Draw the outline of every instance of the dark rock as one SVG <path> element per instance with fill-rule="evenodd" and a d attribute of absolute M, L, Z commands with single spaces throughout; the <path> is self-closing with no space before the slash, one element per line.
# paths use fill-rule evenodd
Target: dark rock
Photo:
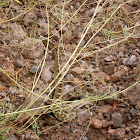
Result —
<path fill-rule="evenodd" d="M 119 128 L 123 122 L 123 119 L 121 114 L 119 113 L 113 113 L 112 115 L 113 127 L 115 128 Z"/>
<path fill-rule="evenodd" d="M 113 103 L 117 100 L 112 98 L 108 98 L 104 100 L 105 102 L 106 103 L 112 105 L 113 105 Z"/>

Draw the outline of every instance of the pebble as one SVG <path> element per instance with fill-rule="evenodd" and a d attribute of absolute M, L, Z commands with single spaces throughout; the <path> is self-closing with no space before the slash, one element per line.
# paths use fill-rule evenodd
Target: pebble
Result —
<path fill-rule="evenodd" d="M 19 59 L 17 59 L 14 64 L 16 66 L 20 68 L 23 68 L 21 67 L 25 66 L 25 62 L 23 60 Z"/>
<path fill-rule="evenodd" d="M 23 57 L 27 59 L 35 59 L 39 57 L 42 57 L 44 52 L 44 45 L 41 40 L 32 38 L 29 38 L 24 41 L 22 43 L 23 48 L 24 48 L 22 52 Z"/>
<path fill-rule="evenodd" d="M 135 117 L 133 116 L 137 116 L 138 113 L 137 110 L 132 107 L 129 111 L 130 115 L 131 113 L 131 116 Z"/>
<path fill-rule="evenodd" d="M 122 122 L 123 124 L 123 119 L 121 114 L 120 113 L 116 113 L 116 112 L 112 114 L 113 127 L 116 128 L 122 127 L 121 126 Z"/>
<path fill-rule="evenodd" d="M 114 66 L 110 64 L 110 65 L 105 66 L 103 67 L 103 71 L 109 75 L 112 75 L 114 72 Z"/>
<path fill-rule="evenodd" d="M 137 110 L 138 108 L 140 111 L 140 101 L 138 101 L 137 104 L 136 108 L 137 106 Z"/>
<path fill-rule="evenodd" d="M 121 80 L 122 77 L 127 74 L 128 70 L 127 66 L 126 68 L 125 66 L 123 69 L 117 72 L 115 72 L 112 76 L 111 74 L 111 78 L 112 82 L 116 82 L 120 80 Z"/>
<path fill-rule="evenodd" d="M 111 54 L 110 56 L 108 56 L 105 58 L 104 59 L 105 61 L 110 62 L 114 60 L 114 58 Z"/>
<path fill-rule="evenodd" d="M 34 11 L 29 11 L 31 12 L 26 13 L 24 19 L 24 25 L 28 26 L 29 24 L 35 22 L 36 18 L 36 15 Z"/>
<path fill-rule="evenodd" d="M 90 126 L 96 128 L 97 129 L 101 129 L 103 125 L 102 121 L 101 120 L 95 119 L 93 118 L 91 121 Z"/>
<path fill-rule="evenodd" d="M 75 74 L 80 74 L 84 73 L 85 69 L 82 67 L 76 67 L 72 69 L 72 72 L 77 73 Z"/>
<path fill-rule="evenodd" d="M 36 65 L 33 65 L 33 66 L 29 68 L 29 72 L 35 74 L 36 72 L 40 72 L 41 69 L 42 68 Z"/>
<path fill-rule="evenodd" d="M 103 106 L 102 106 L 95 111 L 98 113 L 102 113 L 105 114 L 103 113 L 108 113 L 113 111 L 113 109 L 111 105 L 105 105 Z"/>
<path fill-rule="evenodd" d="M 126 130 L 123 128 L 117 128 L 115 132 L 114 133 L 115 138 L 120 139 L 121 139 L 125 136 Z"/>
<path fill-rule="evenodd" d="M 50 82 L 52 79 L 52 72 L 51 72 L 49 67 L 45 67 L 42 72 L 41 77 L 42 80 L 46 83 Z"/>
<path fill-rule="evenodd" d="M 107 73 L 103 72 L 98 72 L 100 73 L 94 73 L 96 77 L 97 76 L 99 78 L 100 78 L 105 81 L 110 81 L 111 79 L 111 78 Z"/>

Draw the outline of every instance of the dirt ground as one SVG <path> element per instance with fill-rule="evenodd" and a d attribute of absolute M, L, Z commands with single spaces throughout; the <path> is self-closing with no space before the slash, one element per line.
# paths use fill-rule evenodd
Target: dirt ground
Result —
<path fill-rule="evenodd" d="M 56 0 L 4 0 L 0 2 L 0 139 L 5 140 L 98 140 L 140 140 L 140 0 L 73 0 L 68 1 Z M 53 105 L 60 102 L 54 97 L 57 89 L 57 84 L 63 86 L 61 102 L 60 109 Z M 55 114 L 64 111 L 68 116 L 71 111 L 74 115 L 67 120 Z M 60 66 L 60 76 L 56 71 L 56 66 Z M 62 78 L 58 84 L 58 78 Z M 55 49 L 58 49 L 55 55 Z M 57 64 L 56 58 L 60 64 Z"/>

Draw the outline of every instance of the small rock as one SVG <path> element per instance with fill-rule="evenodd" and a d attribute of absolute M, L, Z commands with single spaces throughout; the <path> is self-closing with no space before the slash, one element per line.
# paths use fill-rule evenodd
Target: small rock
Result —
<path fill-rule="evenodd" d="M 140 41 L 136 44 L 139 49 L 140 49 Z"/>
<path fill-rule="evenodd" d="M 131 96 L 130 94 L 129 100 L 130 100 L 132 105 L 136 105 L 139 100 L 140 102 L 140 94 L 136 94 L 138 93 L 137 92 L 133 93 Z"/>
<path fill-rule="evenodd" d="M 87 17 L 93 16 L 94 13 L 96 8 L 91 8 L 91 9 L 86 11 L 85 14 L 86 18 Z M 101 11 L 102 10 L 98 11 L 101 12 Z M 100 6 L 99 8 L 101 9 Z"/>
<path fill-rule="evenodd" d="M 125 64 L 126 66 L 130 67 L 134 67 L 135 65 L 136 59 L 137 59 L 135 55 L 133 55 L 129 58 L 130 59 L 126 61 Z"/>
<path fill-rule="evenodd" d="M 78 78 L 72 78 L 72 84 L 73 86 L 77 86 L 81 84 L 82 83 L 80 79 Z"/>
<path fill-rule="evenodd" d="M 12 37 L 16 40 L 21 40 L 25 38 L 25 33 L 23 29 L 20 25 L 16 25 L 16 27 L 14 28 L 12 28 L 11 32 L 8 34 L 12 34 Z"/>
<path fill-rule="evenodd" d="M 85 69 L 82 67 L 76 67 L 72 69 L 72 72 L 77 73 L 75 74 L 80 74 L 84 73 Z"/>
<path fill-rule="evenodd" d="M 35 59 L 39 57 L 42 57 L 44 52 L 44 45 L 41 40 L 32 38 L 27 38 L 27 40 L 26 38 L 24 42 L 22 42 L 23 49 L 24 48 L 22 52 L 23 57 L 29 59 Z"/>
<path fill-rule="evenodd" d="M 103 106 L 102 106 L 95 111 L 98 113 L 102 113 L 105 114 L 103 113 L 108 113 L 113 111 L 113 109 L 111 105 L 105 105 Z"/>
<path fill-rule="evenodd" d="M 113 123 L 113 121 L 110 121 L 102 120 L 103 124 L 103 128 L 105 128 L 112 125 Z"/>
<path fill-rule="evenodd" d="M 111 79 L 109 75 L 107 73 L 103 72 L 98 72 L 100 73 L 94 73 L 96 77 L 97 76 L 99 78 L 100 78 L 105 81 L 110 81 Z"/>
<path fill-rule="evenodd" d="M 0 96 L 4 97 L 8 94 L 6 92 L 0 92 Z"/>
<path fill-rule="evenodd" d="M 89 140 L 89 138 L 85 136 L 84 136 L 80 139 L 83 140 Z"/>
<path fill-rule="evenodd" d="M 123 122 L 123 119 L 121 114 L 119 113 L 113 113 L 112 115 L 113 127 L 116 128 L 120 127 Z"/>
<path fill-rule="evenodd" d="M 9 89 L 5 86 L 0 84 L 0 92 L 8 90 Z"/>
<path fill-rule="evenodd" d="M 2 67 L 4 72 L 8 74 L 14 78 L 15 77 L 15 73 L 14 66 L 13 64 L 7 61 L 1 61 L 1 67 Z M 6 74 L 0 72 L 0 80 L 3 82 L 9 84 L 14 82 L 7 76 L 6 75 Z"/>
<path fill-rule="evenodd" d="M 128 68 L 127 67 L 123 67 L 125 68 L 113 74 L 111 77 L 112 82 L 116 82 L 120 80 L 121 80 L 122 77 L 127 74 L 128 70 Z"/>
<path fill-rule="evenodd" d="M 102 128 L 102 124 L 103 125 L 101 120 L 95 119 L 93 118 L 91 121 L 90 126 L 95 128 L 98 129 Z"/>
<path fill-rule="evenodd" d="M 21 68 L 25 66 L 25 62 L 23 60 L 19 59 L 17 59 L 14 64 L 16 66 L 20 68 Z"/>
<path fill-rule="evenodd" d="M 48 25 L 45 20 L 46 19 L 41 19 L 41 17 L 38 21 L 39 26 L 45 29 L 45 32 L 48 28 Z"/>
<path fill-rule="evenodd" d="M 27 13 L 26 14 L 24 18 L 24 24 L 27 26 L 31 23 L 35 22 L 36 18 L 36 15 L 34 11 L 31 11 Z"/>
<path fill-rule="evenodd" d="M 46 83 L 51 81 L 52 79 L 52 72 L 51 72 L 49 67 L 45 67 L 42 72 L 41 79 L 46 82 Z"/>
<path fill-rule="evenodd" d="M 140 111 L 140 101 L 138 101 L 137 104 L 136 108 L 137 106 L 137 110 L 138 108 Z"/>
<path fill-rule="evenodd" d="M 104 100 L 105 102 L 106 103 L 112 105 L 113 105 L 113 103 L 117 100 L 113 98 L 108 98 Z"/>
<path fill-rule="evenodd" d="M 130 115 L 131 113 L 131 116 L 135 117 L 133 116 L 137 116 L 138 112 L 137 110 L 132 107 L 129 111 Z"/>
<path fill-rule="evenodd" d="M 126 130 L 123 128 L 117 128 L 115 132 L 114 133 L 115 138 L 120 139 L 121 139 L 125 136 Z"/>
<path fill-rule="evenodd" d="M 36 72 L 40 72 L 41 68 L 41 67 L 36 66 L 38 65 L 33 65 L 33 66 L 29 68 L 29 72 L 35 74 Z"/>
<path fill-rule="evenodd" d="M 123 58 L 124 58 L 124 53 L 123 52 L 119 52 L 118 57 Z"/>
<path fill-rule="evenodd" d="M 88 65 L 86 61 L 82 60 L 79 61 L 81 67 L 86 68 L 88 67 Z"/>
<path fill-rule="evenodd" d="M 112 65 L 108 65 L 103 67 L 103 71 L 108 74 L 111 75 L 114 73 L 114 66 Z"/>
<path fill-rule="evenodd" d="M 110 62 L 114 60 L 114 58 L 111 54 L 110 56 L 108 56 L 105 58 L 104 59 L 105 61 Z"/>

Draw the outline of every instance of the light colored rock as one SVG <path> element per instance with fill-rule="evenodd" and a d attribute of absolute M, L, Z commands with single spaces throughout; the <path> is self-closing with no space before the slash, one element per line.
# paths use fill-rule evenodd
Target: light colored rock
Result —
<path fill-rule="evenodd" d="M 105 81 L 110 81 L 111 79 L 111 78 L 107 73 L 103 72 L 98 72 L 100 73 L 94 73 L 94 75 L 101 79 Z"/>
<path fill-rule="evenodd" d="M 34 11 L 31 11 L 27 13 L 26 14 L 24 18 L 24 24 L 27 26 L 31 23 L 35 22 L 36 18 L 36 15 Z"/>
<path fill-rule="evenodd" d="M 97 129 L 101 129 L 103 124 L 102 125 L 102 121 L 97 119 L 92 118 L 91 121 L 90 126 L 96 128 Z"/>
<path fill-rule="evenodd" d="M 24 58 L 33 59 L 35 59 L 39 57 L 42 57 L 44 52 L 44 44 L 40 41 L 42 40 L 31 38 L 26 38 L 28 39 L 24 39 L 26 40 L 22 42 L 23 49 L 22 54 Z"/>
<path fill-rule="evenodd" d="M 114 58 L 111 54 L 110 56 L 108 56 L 105 58 L 104 59 L 105 61 L 110 62 L 114 60 Z"/>
<path fill-rule="evenodd" d="M 47 83 L 51 81 L 52 79 L 52 72 L 51 72 L 49 67 L 45 67 L 42 72 L 41 77 L 42 80 Z"/>
<path fill-rule="evenodd" d="M 75 74 L 80 74 L 84 73 L 85 69 L 82 67 L 76 67 L 72 69 L 72 72 L 77 73 Z"/>
<path fill-rule="evenodd" d="M 72 78 L 72 84 L 73 86 L 77 86 L 81 84 L 82 83 L 80 79 L 78 78 Z"/>
<path fill-rule="evenodd" d="M 11 32 L 9 33 L 12 34 L 12 38 L 16 40 L 23 40 L 25 37 L 25 33 L 23 29 L 20 25 L 16 25 L 16 27 L 12 28 Z"/>
<path fill-rule="evenodd" d="M 138 101 L 137 104 L 137 109 L 139 109 L 140 111 L 140 101 Z"/>
<path fill-rule="evenodd" d="M 33 65 L 33 66 L 29 68 L 29 72 L 35 74 L 35 73 L 40 71 L 41 67 L 37 66 L 38 65 Z"/>
<path fill-rule="evenodd" d="M 111 105 L 105 105 L 103 106 L 102 106 L 95 111 L 98 113 L 107 113 L 111 111 L 113 111 L 113 109 Z"/>
<path fill-rule="evenodd" d="M 45 20 L 46 19 L 41 18 L 43 19 L 40 18 L 38 21 L 39 26 L 45 29 L 48 29 L 48 25 Z"/>

